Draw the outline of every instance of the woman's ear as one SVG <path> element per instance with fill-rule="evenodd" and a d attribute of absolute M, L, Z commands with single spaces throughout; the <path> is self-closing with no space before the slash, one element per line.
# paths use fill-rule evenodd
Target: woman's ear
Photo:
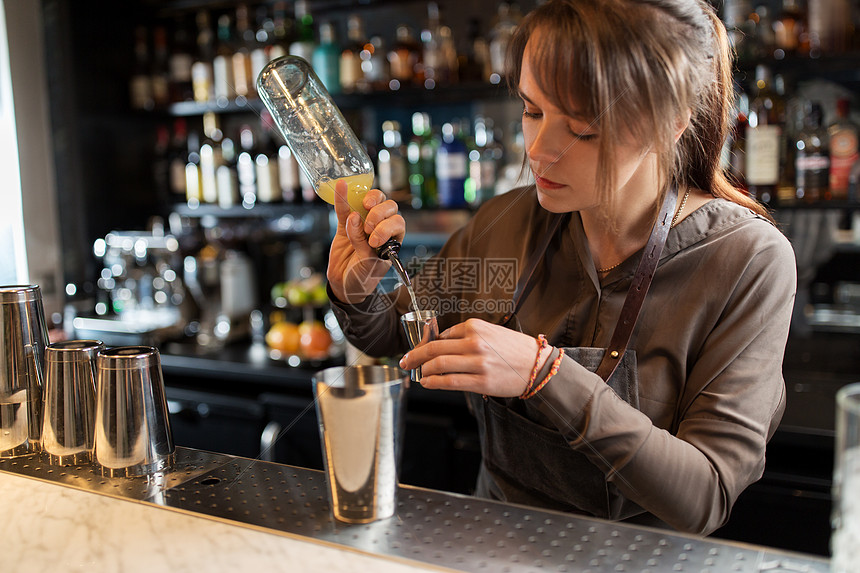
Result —
<path fill-rule="evenodd" d="M 674 134 L 674 142 L 677 143 L 683 133 L 689 126 L 692 113 L 692 110 L 688 109 L 687 108 L 686 112 L 677 118 L 676 130 Z"/>

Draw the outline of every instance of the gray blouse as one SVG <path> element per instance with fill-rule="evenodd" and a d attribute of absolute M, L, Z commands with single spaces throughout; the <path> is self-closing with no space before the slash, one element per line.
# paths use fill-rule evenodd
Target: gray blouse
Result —
<path fill-rule="evenodd" d="M 638 377 L 638 409 L 622 399 L 599 377 L 566 355 L 557 374 L 524 408 L 527 418 L 559 431 L 572 447 L 590 457 L 622 494 L 675 529 L 706 534 L 725 524 L 737 495 L 763 474 L 766 444 L 781 420 L 785 398 L 782 365 L 796 285 L 795 257 L 789 241 L 767 220 L 727 200 L 713 199 L 671 228 L 654 278 L 628 347 L 635 352 Z M 514 190 L 485 203 L 464 228 L 453 234 L 437 257 L 430 259 L 414 282 L 421 306 L 440 309 L 440 330 L 472 317 L 499 324 L 508 310 L 518 276 L 552 216 L 539 206 L 533 188 Z M 549 246 L 536 268 L 514 326 L 533 336 L 542 333 L 556 347 L 606 347 L 611 336 L 641 254 L 637 253 L 601 278 L 596 273 L 578 213 L 573 213 Z M 394 356 L 408 349 L 398 318 L 409 306 L 404 288 L 388 293 L 379 292 L 356 306 L 333 301 L 333 308 L 349 341 L 373 356 Z"/>

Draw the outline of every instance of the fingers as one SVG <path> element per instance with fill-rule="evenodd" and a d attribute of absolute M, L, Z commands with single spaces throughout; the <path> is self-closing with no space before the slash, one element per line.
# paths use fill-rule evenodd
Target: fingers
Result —
<path fill-rule="evenodd" d="M 338 232 L 342 229 L 346 231 L 347 219 L 352 211 L 348 203 L 347 185 L 345 181 L 340 180 L 335 183 L 334 206 L 338 222 Z"/>
<path fill-rule="evenodd" d="M 351 212 L 346 219 L 345 224 L 345 231 L 350 243 L 358 256 L 362 258 L 370 257 L 375 259 L 376 255 L 373 249 L 368 243 L 368 239 L 362 228 L 361 216 L 355 212 Z"/>
<path fill-rule="evenodd" d="M 364 221 L 363 230 L 367 234 L 369 244 L 375 248 L 380 246 L 392 237 L 402 241 L 405 231 L 405 220 L 398 213 L 398 204 L 392 200 L 386 200 L 381 191 L 371 190 L 365 198 L 364 206 L 370 208 Z"/>

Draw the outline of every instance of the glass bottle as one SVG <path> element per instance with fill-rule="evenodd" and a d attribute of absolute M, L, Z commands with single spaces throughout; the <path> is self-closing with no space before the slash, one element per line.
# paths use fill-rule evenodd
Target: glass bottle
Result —
<path fill-rule="evenodd" d="M 743 63 L 751 61 L 754 44 L 753 40 L 755 23 L 750 17 L 752 9 L 750 0 L 725 0 L 722 18 L 728 33 L 728 38 L 731 46 L 736 54 L 739 62 Z"/>
<path fill-rule="evenodd" d="M 385 51 L 384 40 L 379 36 L 374 36 L 364 45 L 360 55 L 364 82 L 363 89 L 376 90 L 381 90 L 388 87 L 390 76 L 388 68 L 389 66 Z"/>
<path fill-rule="evenodd" d="M 414 208 L 432 208 L 438 206 L 438 192 L 435 165 L 436 151 L 438 147 L 438 143 L 434 138 L 429 114 L 422 112 L 415 112 L 412 117 L 412 136 L 407 146 L 407 155 L 409 174 L 409 184 Z"/>
<path fill-rule="evenodd" d="M 129 85 L 131 108 L 141 110 L 150 110 L 154 109 L 154 103 L 149 65 L 148 30 L 143 26 L 135 28 L 134 52 L 135 56 L 133 69 Z"/>
<path fill-rule="evenodd" d="M 199 10 L 196 15 L 197 31 L 197 56 L 192 66 L 192 85 L 194 97 L 194 101 L 202 103 L 208 102 L 214 99 L 213 78 L 214 39 L 211 27 L 209 13 L 205 10 Z"/>
<path fill-rule="evenodd" d="M 251 50 L 255 47 L 256 39 L 254 31 L 251 26 L 248 5 L 241 2 L 236 8 L 235 25 L 235 32 L 232 57 L 232 66 L 234 81 L 234 90 L 237 97 L 247 98 L 253 94 L 252 84 L 256 77 L 252 77 Z"/>
<path fill-rule="evenodd" d="M 185 185 L 186 201 L 189 206 L 194 207 L 199 206 L 202 197 L 202 193 L 200 171 L 200 157 L 199 152 L 200 148 L 199 135 L 196 131 L 190 131 L 187 138 L 188 148 L 187 162 L 185 166 Z"/>
<path fill-rule="evenodd" d="M 339 57 L 339 65 L 342 88 L 346 92 L 351 92 L 361 88 L 364 83 L 364 73 L 362 69 L 362 53 L 366 39 L 364 33 L 363 22 L 360 16 L 356 14 L 351 14 L 348 19 L 347 26 L 347 41 Z"/>
<path fill-rule="evenodd" d="M 341 50 L 336 40 L 334 25 L 330 22 L 321 22 L 319 29 L 320 42 L 314 49 L 311 62 L 313 67 L 329 94 L 339 94 L 342 90 L 340 58 Z"/>
<path fill-rule="evenodd" d="M 830 143 L 830 166 L 829 185 L 833 199 L 844 200 L 848 199 L 849 185 L 849 179 L 852 168 L 860 161 L 860 153 L 858 153 L 858 135 L 860 135 L 860 127 L 850 119 L 849 99 L 842 98 L 837 101 L 837 116 L 835 120 L 828 128 Z"/>
<path fill-rule="evenodd" d="M 294 12 L 296 27 L 295 39 L 289 46 L 289 54 L 300 57 L 309 62 L 312 60 L 315 43 L 313 24 L 313 17 L 310 11 L 309 2 L 306 0 L 297 0 L 294 6 Z"/>
<path fill-rule="evenodd" d="M 414 38 L 411 28 L 404 23 L 396 27 L 396 40 L 394 45 L 388 56 L 389 66 L 391 78 L 400 83 L 397 85 L 406 85 L 414 81 L 419 81 L 416 75 L 416 69 L 421 61 L 420 56 L 420 49 Z M 423 73 L 420 81 L 423 82 Z"/>
<path fill-rule="evenodd" d="M 796 192 L 798 199 L 808 202 L 830 199 L 829 184 L 829 177 L 830 159 L 827 130 L 823 126 L 823 112 L 820 103 L 810 102 L 806 105 L 804 128 L 801 132 L 796 142 L 796 152 L 795 166 L 797 182 Z"/>
<path fill-rule="evenodd" d="M 809 48 L 805 14 L 799 0 L 783 0 L 780 13 L 773 23 L 776 52 L 782 51 L 782 56 L 806 55 Z"/>
<path fill-rule="evenodd" d="M 158 25 L 153 31 L 153 65 L 151 79 L 152 96 L 155 107 L 162 108 L 170 103 L 170 84 L 169 53 L 167 29 L 164 25 Z"/>
<path fill-rule="evenodd" d="M 497 174 L 503 155 L 503 148 L 495 139 L 493 120 L 479 116 L 475 119 L 474 124 L 473 148 L 469 150 L 469 161 L 468 178 L 466 187 L 467 201 L 473 205 L 478 205 L 494 196 Z"/>
<path fill-rule="evenodd" d="M 750 105 L 750 110 L 746 132 L 745 176 L 750 194 L 763 203 L 770 203 L 775 197 L 780 174 L 782 132 L 784 121 L 784 104 L 773 87 L 773 78 L 771 70 L 767 66 L 759 65 L 756 69 L 756 94 Z"/>
<path fill-rule="evenodd" d="M 442 142 L 436 153 L 436 176 L 437 180 L 439 205 L 444 208 L 461 208 L 467 205 L 465 194 L 465 183 L 468 167 L 468 161 L 466 145 L 458 134 L 456 126 L 452 123 L 445 123 L 442 127 Z"/>
<path fill-rule="evenodd" d="M 256 202 L 257 193 L 256 180 L 256 171 L 254 159 L 256 152 L 256 137 L 250 125 L 244 124 L 239 128 L 239 151 L 237 157 L 237 173 L 239 188 L 239 192 L 243 205 L 248 206 L 253 206 Z"/>
<path fill-rule="evenodd" d="M 734 121 L 727 146 L 728 156 L 724 161 L 733 184 L 737 187 L 746 191 L 747 187 L 745 175 L 745 162 L 746 148 L 745 137 L 748 124 L 749 106 L 749 96 L 741 87 L 737 85 L 733 116 Z"/>
<path fill-rule="evenodd" d="M 274 39 L 274 21 L 270 16 L 268 6 L 262 5 L 257 7 L 256 12 L 256 28 L 253 46 L 250 52 L 250 57 L 251 77 L 250 90 L 252 95 L 256 96 L 255 81 L 259 74 L 265 66 L 271 59 L 269 55 L 270 49 L 270 44 Z"/>
<path fill-rule="evenodd" d="M 172 27 L 172 43 L 168 59 L 169 75 L 169 90 L 171 102 L 193 101 L 194 97 L 191 70 L 194 61 L 189 34 L 185 19 L 177 16 Z"/>
<path fill-rule="evenodd" d="M 306 61 L 294 56 L 288 56 L 269 63 L 258 78 L 258 92 L 278 127 L 319 197 L 330 204 L 334 204 L 335 183 L 340 179 L 347 180 L 349 206 L 365 217 L 366 211 L 362 203 L 364 197 L 373 185 L 374 175 L 373 163 L 318 77 Z"/>
<path fill-rule="evenodd" d="M 406 159 L 406 151 L 402 141 L 399 122 L 394 121 L 385 121 L 382 125 L 383 133 L 382 137 L 383 147 L 379 152 L 377 157 L 379 188 L 394 200 L 400 202 L 409 201 L 408 165 Z"/>
<path fill-rule="evenodd" d="M 233 29 L 232 18 L 227 14 L 222 14 L 217 20 L 217 35 L 218 39 L 216 53 L 213 62 L 213 90 L 216 103 L 222 107 L 235 99 L 236 93 L 234 87 L 233 58 Z"/>
<path fill-rule="evenodd" d="M 254 160 L 257 185 L 257 201 L 264 203 L 280 202 L 283 198 L 279 173 L 279 162 L 277 144 L 273 139 L 271 130 L 266 124 L 266 117 L 270 123 L 272 118 L 269 114 L 265 114 L 259 139 L 260 143 Z"/>
<path fill-rule="evenodd" d="M 222 208 L 229 208 L 235 206 L 239 199 L 237 164 L 237 152 L 234 140 L 225 136 L 221 141 L 221 162 L 216 168 L 216 181 L 218 197 L 218 205 Z"/>
<path fill-rule="evenodd" d="M 504 75 L 506 54 L 509 41 L 512 36 L 517 24 L 511 5 L 507 2 L 499 2 L 496 21 L 490 33 L 489 53 L 491 72 L 490 83 L 499 83 Z"/>
<path fill-rule="evenodd" d="M 205 203 L 218 203 L 218 196 L 217 179 L 216 175 L 218 167 L 223 164 L 221 145 L 223 134 L 218 124 L 218 116 L 213 112 L 206 112 L 203 117 L 203 126 L 204 138 L 200 146 L 200 179 L 202 192 L 201 201 Z"/>
<path fill-rule="evenodd" d="M 187 123 L 186 119 L 181 117 L 175 119 L 173 126 L 173 131 L 168 151 L 168 185 L 172 199 L 171 202 L 175 203 L 186 199 L 185 167 L 188 162 L 188 146 Z"/>

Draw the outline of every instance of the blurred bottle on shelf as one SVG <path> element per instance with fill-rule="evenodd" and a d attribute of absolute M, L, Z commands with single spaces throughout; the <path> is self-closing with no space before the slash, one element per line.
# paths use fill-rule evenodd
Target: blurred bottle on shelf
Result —
<path fill-rule="evenodd" d="M 224 136 L 220 143 L 220 163 L 216 168 L 216 172 L 217 200 L 219 207 L 226 209 L 235 206 L 239 201 L 238 177 L 237 168 L 237 151 L 235 142 L 231 137 Z"/>
<path fill-rule="evenodd" d="M 170 132 L 166 125 L 160 124 L 156 126 L 156 132 L 155 143 L 153 147 L 153 156 L 152 165 L 153 183 L 157 199 L 161 205 L 168 205 L 172 202 L 169 185 L 169 168 Z"/>
<path fill-rule="evenodd" d="M 197 52 L 195 60 L 192 66 L 192 82 L 194 101 L 204 103 L 214 100 L 213 65 L 215 46 L 214 37 L 211 25 L 209 11 L 201 10 L 196 13 L 197 35 Z"/>
<path fill-rule="evenodd" d="M 757 60 L 772 59 L 775 55 L 776 44 L 773 16 L 770 8 L 765 4 L 758 5 L 750 16 L 754 24 L 753 51 L 753 57 Z"/>
<path fill-rule="evenodd" d="M 185 179 L 186 201 L 189 206 L 195 207 L 200 204 L 202 197 L 202 190 L 200 168 L 200 145 L 199 134 L 195 131 L 190 131 L 187 138 L 188 146 L 188 159 L 185 168 Z"/>
<path fill-rule="evenodd" d="M 256 138 L 251 126 L 247 124 L 243 124 L 239 130 L 239 150 L 237 158 L 237 175 L 239 186 L 239 192 L 243 205 L 247 206 L 255 204 L 257 199 L 256 170 L 254 158 L 256 154 Z"/>
<path fill-rule="evenodd" d="M 383 90 L 388 88 L 390 78 L 389 69 L 389 65 L 385 48 L 384 41 L 380 35 L 374 35 L 370 39 L 363 47 L 360 54 L 364 85 L 363 89 L 374 90 Z"/>
<path fill-rule="evenodd" d="M 749 95 L 737 84 L 735 90 L 735 101 L 732 113 L 733 123 L 730 134 L 725 144 L 721 161 L 734 185 L 743 190 L 747 189 L 745 174 L 745 135 L 748 124 L 749 106 Z"/>
<path fill-rule="evenodd" d="M 406 158 L 406 148 L 402 141 L 401 126 L 397 121 L 383 121 L 382 128 L 383 132 L 382 137 L 383 146 L 377 154 L 377 172 L 379 188 L 390 198 L 403 203 L 410 201 L 411 197 L 408 178 L 408 164 Z"/>
<path fill-rule="evenodd" d="M 270 60 L 287 55 L 287 47 L 292 40 L 295 30 L 295 24 L 288 14 L 287 2 L 283 0 L 278 0 L 272 4 L 272 20 L 273 31 L 270 38 L 269 57 Z"/>
<path fill-rule="evenodd" d="M 292 151 L 284 142 L 281 142 L 278 148 L 278 171 L 281 191 L 286 202 L 293 203 L 300 203 L 302 195 L 299 163 Z"/>
<path fill-rule="evenodd" d="M 780 205 L 789 205 L 795 203 L 797 199 L 797 177 L 796 168 L 797 148 L 796 144 L 805 125 L 805 101 L 798 95 L 785 99 L 785 120 L 783 134 L 781 173 L 777 191 L 777 200 Z M 785 94 L 784 90 L 777 90 L 780 95 Z M 779 80 L 781 76 L 774 77 Z M 777 81 L 777 86 L 782 85 Z"/>
<path fill-rule="evenodd" d="M 247 3 L 241 3 L 236 6 L 235 19 L 235 46 L 232 56 L 232 62 L 234 89 L 237 98 L 248 98 L 254 94 L 253 84 L 257 77 L 252 75 L 251 50 L 256 47 L 256 36 L 251 24 L 249 9 Z"/>
<path fill-rule="evenodd" d="M 468 158 L 466 146 L 459 131 L 459 125 L 450 122 L 442 124 L 442 140 L 436 152 L 436 174 L 439 206 L 445 208 L 461 208 L 467 206 L 465 191 L 465 183 L 468 171 Z"/>
<path fill-rule="evenodd" d="M 771 69 L 764 65 L 757 65 L 756 70 L 756 80 L 755 97 L 751 102 L 745 138 L 745 176 L 749 192 L 754 198 L 766 204 L 771 203 L 775 198 L 780 175 L 782 134 L 784 122 L 784 103 L 773 87 L 773 75 Z"/>
<path fill-rule="evenodd" d="M 310 62 L 314 70 L 322 82 L 327 91 L 331 94 L 338 94 L 342 92 L 341 61 L 341 48 L 337 42 L 335 29 L 333 23 L 325 21 L 319 25 L 319 42 L 314 48 Z"/>
<path fill-rule="evenodd" d="M 200 202 L 213 204 L 218 202 L 217 170 L 223 163 L 223 157 L 221 149 L 221 141 L 223 137 L 223 133 L 220 128 L 217 115 L 213 112 L 208 112 L 203 115 L 203 131 L 204 137 L 201 143 L 199 152 L 200 160 L 200 177 L 202 194 Z"/>
<path fill-rule="evenodd" d="M 282 202 L 283 198 L 279 173 L 279 163 L 278 146 L 273 137 L 274 122 L 271 115 L 267 113 L 262 116 L 261 130 L 257 152 L 254 159 L 255 163 L 255 172 L 257 184 L 257 201 L 264 203 Z"/>
<path fill-rule="evenodd" d="M 168 60 L 169 74 L 169 87 L 170 101 L 174 103 L 188 101 L 193 101 L 194 97 L 192 78 L 192 66 L 194 62 L 192 43 L 187 23 L 184 17 L 180 15 L 174 19 L 172 27 L 172 43 Z"/>
<path fill-rule="evenodd" d="M 490 32 L 489 52 L 491 73 L 490 82 L 495 84 L 500 82 L 504 75 L 506 54 L 508 44 L 518 23 L 518 12 L 516 7 L 506 2 L 500 2 L 497 9 L 496 20 Z"/>
<path fill-rule="evenodd" d="M 850 119 L 850 103 L 848 99 L 840 98 L 837 102 L 835 120 L 827 127 L 830 140 L 830 163 L 829 186 L 834 200 L 848 200 L 851 172 L 860 159 L 860 152 L 858 152 L 858 136 L 860 136 L 860 127 Z"/>
<path fill-rule="evenodd" d="M 817 57 L 822 54 L 828 55 L 845 53 L 852 44 L 852 24 L 851 5 L 849 0 L 808 0 L 807 5 L 808 28 L 810 45 L 810 57 Z"/>
<path fill-rule="evenodd" d="M 796 155 L 795 162 L 797 198 L 805 202 L 812 202 L 830 199 L 829 182 L 830 155 L 828 133 L 823 124 L 823 112 L 821 104 L 817 102 L 807 102 L 804 115 L 804 127 L 796 142 Z"/>
<path fill-rule="evenodd" d="M 250 52 L 251 82 L 251 95 L 256 96 L 256 80 L 264 66 L 271 60 L 270 55 L 271 45 L 274 40 L 274 20 L 270 15 L 268 6 L 261 5 L 256 8 L 256 30 L 254 36 L 254 42 Z"/>
<path fill-rule="evenodd" d="M 476 206 L 493 197 L 495 193 L 495 186 L 504 151 L 502 145 L 496 141 L 494 132 L 493 121 L 489 118 L 479 116 L 474 120 L 473 137 L 473 147 L 469 150 L 468 177 L 466 184 L 466 199 L 469 204 Z"/>
<path fill-rule="evenodd" d="M 775 58 L 780 59 L 786 56 L 807 56 L 809 52 L 809 40 L 806 19 L 806 15 L 800 0 L 782 0 L 780 12 L 774 22 Z"/>
<path fill-rule="evenodd" d="M 168 35 L 167 28 L 163 25 L 157 25 L 153 30 L 153 65 L 151 75 L 151 87 L 154 106 L 157 108 L 163 108 L 170 103 L 170 80 Z"/>
<path fill-rule="evenodd" d="M 213 60 L 213 89 L 216 104 L 222 107 L 236 98 L 235 83 L 235 78 L 233 64 L 233 58 L 235 46 L 233 31 L 233 24 L 231 16 L 227 14 L 221 14 L 217 22 L 217 35 L 216 54 Z"/>
<path fill-rule="evenodd" d="M 752 13 L 752 8 L 750 0 L 725 0 L 723 6 L 722 19 L 727 30 L 730 44 L 734 51 L 739 63 L 745 63 L 751 61 L 753 57 L 755 30 L 755 23 L 750 17 Z"/>
<path fill-rule="evenodd" d="M 135 29 L 134 50 L 134 64 L 129 83 L 130 104 L 132 109 L 143 110 L 153 110 L 154 102 L 149 62 L 148 31 L 146 27 L 140 26 Z"/>
<path fill-rule="evenodd" d="M 414 81 L 423 82 L 423 70 L 419 79 L 416 72 L 421 64 L 421 54 L 419 45 L 415 39 L 411 28 L 405 24 L 399 24 L 396 29 L 396 37 L 394 45 L 388 54 L 389 68 L 392 81 L 391 88 L 396 89 L 402 85 L 408 85 Z"/>
<path fill-rule="evenodd" d="M 458 55 L 458 74 L 460 82 L 471 82 L 488 81 L 491 73 L 489 65 L 489 45 L 481 33 L 481 24 L 479 18 L 473 18 L 469 20 L 467 40 L 465 44 L 465 49 Z"/>
<path fill-rule="evenodd" d="M 306 0 L 296 0 L 294 7 L 295 37 L 289 47 L 289 54 L 301 57 L 310 63 L 312 61 L 315 44 L 315 39 L 313 21 L 313 17 L 310 10 L 309 2 Z"/>
<path fill-rule="evenodd" d="M 438 141 L 435 140 L 429 115 L 423 112 L 417 112 L 412 115 L 412 135 L 407 146 L 407 155 L 409 174 L 409 184 L 414 208 L 432 208 L 438 206 L 438 192 L 435 163 Z"/>
<path fill-rule="evenodd" d="M 362 52 L 365 48 L 366 40 L 362 18 L 357 14 L 350 14 L 347 23 L 347 39 L 339 56 L 339 64 L 340 81 L 343 91 L 348 93 L 359 90 L 363 90 L 366 86 L 362 64 Z"/>
<path fill-rule="evenodd" d="M 188 162 L 188 144 L 187 123 L 185 118 L 175 118 L 173 125 L 173 129 L 168 150 L 168 186 L 172 203 L 179 203 L 187 200 L 186 191 L 185 167 Z"/>
<path fill-rule="evenodd" d="M 451 30 L 448 26 L 443 27 L 438 2 L 427 2 L 427 26 L 421 31 L 421 48 L 424 77 L 423 84 L 425 88 L 432 89 L 439 85 L 444 85 L 454 83 L 457 73 L 457 57 Z"/>

